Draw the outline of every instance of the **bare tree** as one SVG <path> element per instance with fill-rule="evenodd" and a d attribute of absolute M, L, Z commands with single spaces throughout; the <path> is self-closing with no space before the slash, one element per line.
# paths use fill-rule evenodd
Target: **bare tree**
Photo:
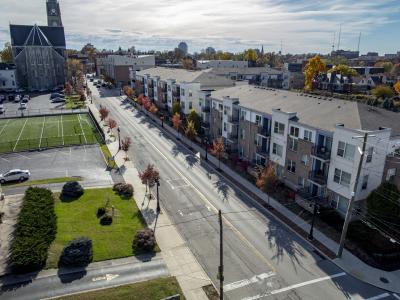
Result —
<path fill-rule="evenodd" d="M 129 160 L 128 155 L 127 157 L 127 152 L 129 151 L 132 141 L 130 137 L 126 137 L 121 140 L 121 151 L 122 149 L 125 153 L 125 161 Z"/>

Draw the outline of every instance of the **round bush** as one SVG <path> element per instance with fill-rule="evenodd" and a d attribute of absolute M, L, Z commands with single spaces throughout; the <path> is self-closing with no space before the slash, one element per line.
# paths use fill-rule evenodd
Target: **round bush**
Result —
<path fill-rule="evenodd" d="M 84 190 L 83 188 L 79 183 L 75 181 L 73 182 L 67 182 L 63 187 L 61 195 L 62 197 L 73 198 L 77 198 L 84 194 Z"/>
<path fill-rule="evenodd" d="M 113 185 L 113 190 L 123 197 L 128 199 L 132 197 L 134 192 L 133 186 L 130 184 L 121 183 L 117 183 Z"/>
<path fill-rule="evenodd" d="M 106 208 L 104 207 L 99 207 L 97 211 L 97 217 L 99 218 L 103 216 L 104 216 L 104 215 L 106 212 Z"/>
<path fill-rule="evenodd" d="M 60 257 L 59 265 L 64 266 L 69 266 L 74 267 L 81 266 L 86 266 L 92 261 L 93 257 L 93 252 L 92 241 L 88 238 L 84 237 L 80 237 L 73 240 L 64 248 Z"/>
<path fill-rule="evenodd" d="M 133 251 L 137 250 L 145 252 L 151 252 L 153 251 L 156 244 L 156 240 L 154 235 L 154 231 L 152 229 L 146 228 L 147 229 L 142 229 L 136 232 L 133 242 Z"/>
<path fill-rule="evenodd" d="M 111 225 L 113 220 L 112 214 L 108 212 L 104 214 L 100 219 L 100 224 L 103 225 Z"/>
<path fill-rule="evenodd" d="M 117 192 L 119 195 L 121 191 L 124 184 L 125 183 L 115 183 L 113 186 L 113 191 Z"/>

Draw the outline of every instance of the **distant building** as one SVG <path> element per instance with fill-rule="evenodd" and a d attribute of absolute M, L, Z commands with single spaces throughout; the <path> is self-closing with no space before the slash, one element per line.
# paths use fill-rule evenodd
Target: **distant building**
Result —
<path fill-rule="evenodd" d="M 188 46 L 186 42 L 180 42 L 178 46 L 179 49 L 186 55 L 188 52 Z"/>
<path fill-rule="evenodd" d="M 155 67 L 155 55 L 118 55 L 112 54 L 104 57 L 100 57 L 96 59 L 97 71 L 97 75 L 105 75 L 114 80 L 115 84 L 120 86 L 124 85 L 131 84 L 134 77 L 135 72 L 146 69 Z"/>
<path fill-rule="evenodd" d="M 198 69 L 217 68 L 246 68 L 248 67 L 248 63 L 247 61 L 243 61 L 223 60 L 199 60 L 197 61 L 196 62 L 196 66 Z"/>
<path fill-rule="evenodd" d="M 0 63 L 0 91 L 8 92 L 15 91 L 18 87 L 17 80 L 16 67 L 14 64 Z"/>
<path fill-rule="evenodd" d="M 205 49 L 205 53 L 208 55 L 212 55 L 216 54 L 216 50 L 212 47 L 208 47 Z"/>
<path fill-rule="evenodd" d="M 305 78 L 303 72 L 303 64 L 301 63 L 285 63 L 283 69 L 283 79 L 282 88 L 287 90 L 294 89 L 302 89 L 304 88 L 304 84 Z"/>
<path fill-rule="evenodd" d="M 18 81 L 20 86 L 29 90 L 47 90 L 65 84 L 66 76 L 65 65 L 66 67 L 66 46 L 64 30 L 62 26 L 59 4 L 57 0 L 47 0 L 47 9 L 49 26 L 27 25 L 10 25 L 10 31 L 13 56 L 16 65 Z"/>
<path fill-rule="evenodd" d="M 332 51 L 331 54 L 332 57 L 339 56 L 344 57 L 348 59 L 352 59 L 360 57 L 359 56 L 359 51 L 341 50 L 335 50 L 337 51 Z"/>

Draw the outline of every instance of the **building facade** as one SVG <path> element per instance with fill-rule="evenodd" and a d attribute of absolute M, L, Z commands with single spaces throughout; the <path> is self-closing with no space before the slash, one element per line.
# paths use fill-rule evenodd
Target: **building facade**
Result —
<path fill-rule="evenodd" d="M 196 68 L 200 69 L 217 68 L 247 68 L 248 66 L 248 61 L 243 61 L 223 60 L 200 60 L 196 61 Z"/>
<path fill-rule="evenodd" d="M 18 87 L 16 70 L 16 66 L 12 64 L 0 63 L 0 91 L 6 92 L 10 92 L 14 91 L 19 88 Z"/>
<path fill-rule="evenodd" d="M 16 65 L 18 80 L 20 87 L 30 90 L 48 90 L 65 84 L 66 76 L 66 46 L 64 30 L 62 26 L 59 6 L 58 1 L 49 1 L 47 2 L 48 12 L 48 20 L 51 26 L 25 25 L 10 25 L 10 30 L 12 50 L 14 61 Z"/>

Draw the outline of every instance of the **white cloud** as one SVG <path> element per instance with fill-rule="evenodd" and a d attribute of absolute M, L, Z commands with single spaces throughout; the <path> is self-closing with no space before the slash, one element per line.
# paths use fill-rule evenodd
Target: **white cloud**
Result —
<path fill-rule="evenodd" d="M 127 0 L 123 1 L 107 0 L 60 0 L 61 4 L 63 21 L 68 38 L 67 42 L 70 47 L 81 47 L 83 43 L 90 40 L 99 47 L 116 48 L 120 45 L 125 46 L 133 45 L 141 49 L 164 49 L 174 47 L 179 40 L 187 40 L 191 49 L 198 50 L 209 45 L 222 49 L 236 51 L 253 46 L 268 45 L 268 50 L 278 51 L 282 39 L 285 52 L 329 52 L 332 42 L 333 32 L 339 30 L 339 24 L 343 23 L 342 46 L 353 49 L 359 32 L 363 31 L 363 36 L 376 29 L 396 20 L 400 6 L 398 0 L 366 0 L 362 1 L 344 0 L 329 1 L 295 0 L 290 1 L 268 0 L 188 0 L 184 1 L 170 0 L 155 0 L 151 1 Z M 26 1 L 2 0 L 2 9 L 0 13 L 0 29 L 8 27 L 8 21 L 15 23 L 46 23 L 45 8 L 45 0 L 32 0 Z M 0 31 L 0 41 L 5 40 L 5 34 Z M 396 45 L 387 45 L 388 49 L 394 49 Z"/>

